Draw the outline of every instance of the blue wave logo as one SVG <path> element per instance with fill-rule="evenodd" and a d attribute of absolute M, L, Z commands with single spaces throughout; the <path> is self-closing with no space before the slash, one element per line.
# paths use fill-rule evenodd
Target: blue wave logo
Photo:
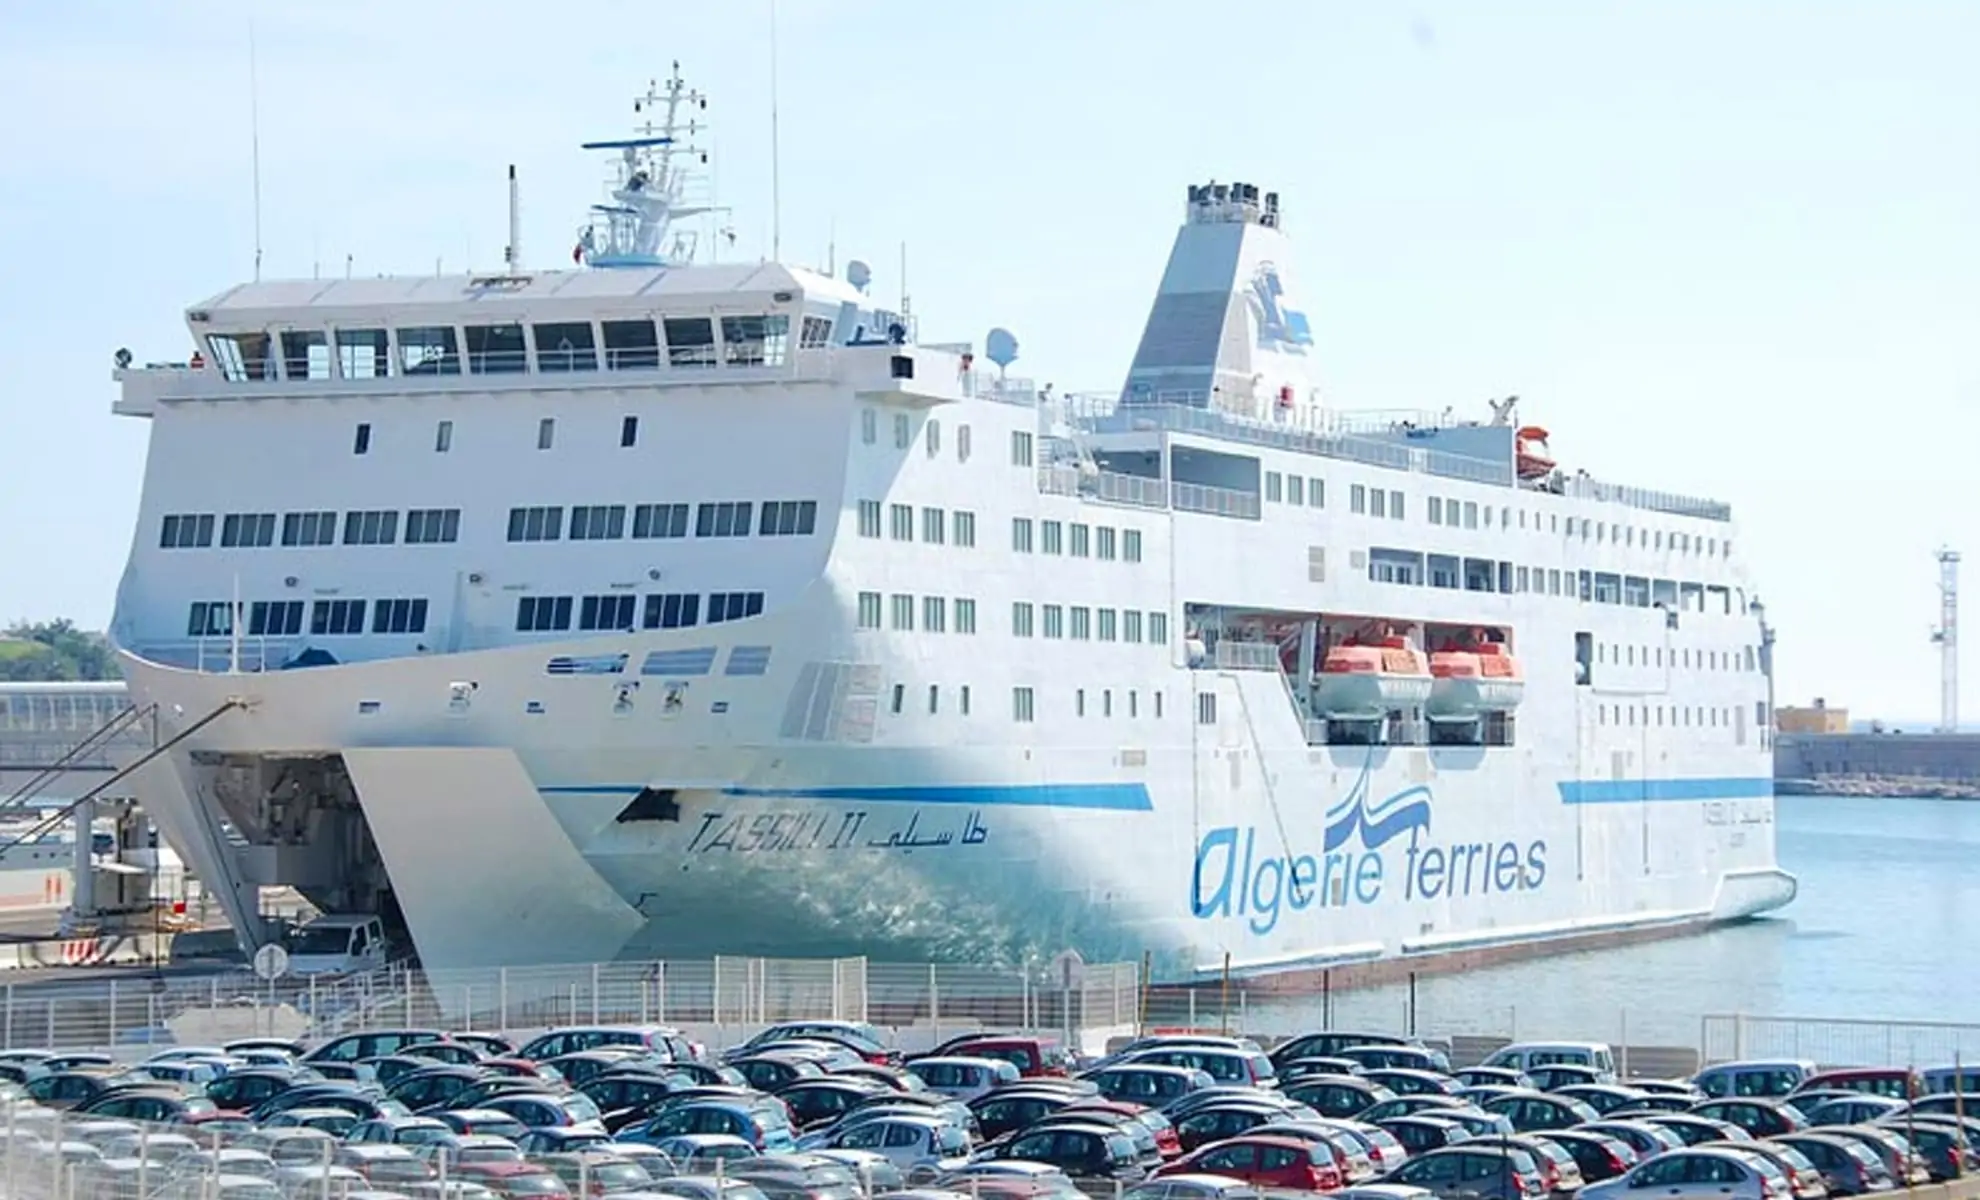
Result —
<path fill-rule="evenodd" d="M 1343 800 L 1326 813 L 1323 852 L 1333 852 L 1347 844 L 1358 832 L 1363 848 L 1374 850 L 1405 834 L 1428 833 L 1431 825 L 1431 789 L 1422 785 L 1409 787 L 1376 803 L 1369 803 L 1369 770 L 1367 766 Z"/>
<path fill-rule="evenodd" d="M 1306 313 L 1288 305 L 1283 284 L 1275 264 L 1267 262 L 1259 266 L 1253 278 L 1249 300 L 1256 320 L 1261 344 L 1301 354 L 1314 341 Z"/>

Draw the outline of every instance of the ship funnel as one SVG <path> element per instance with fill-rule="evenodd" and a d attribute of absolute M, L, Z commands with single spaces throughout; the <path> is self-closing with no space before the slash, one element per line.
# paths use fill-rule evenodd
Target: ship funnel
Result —
<path fill-rule="evenodd" d="M 1293 282 L 1290 243 L 1281 228 L 1280 196 L 1249 183 L 1210 183 L 1188 186 L 1185 221 L 1178 232 L 1122 394 L 1123 405 L 1175 404 L 1276 421 L 1304 421 L 1319 404 L 1312 369 L 1313 333 Z"/>

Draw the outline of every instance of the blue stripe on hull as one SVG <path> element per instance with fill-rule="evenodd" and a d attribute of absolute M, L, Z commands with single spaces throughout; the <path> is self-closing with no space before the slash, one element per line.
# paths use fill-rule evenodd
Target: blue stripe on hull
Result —
<path fill-rule="evenodd" d="M 1773 796 L 1773 780 L 1768 777 L 1722 777 L 1669 779 L 1561 781 L 1558 786 L 1564 804 L 1575 805 L 1769 798 Z"/>
<path fill-rule="evenodd" d="M 770 788 L 728 787 L 722 794 L 748 798 L 781 798 L 992 807 L 997 806 L 1145 812 L 1154 809 L 1147 787 L 1141 784 L 1049 784 L 1035 785 L 871 786 L 808 788 Z M 1635 780 L 1570 780 L 1557 783 L 1563 804 L 1584 805 L 1772 798 L 1774 781 L 1766 776 Z M 543 786 L 544 794 L 591 795 L 638 794 L 640 784 Z"/>

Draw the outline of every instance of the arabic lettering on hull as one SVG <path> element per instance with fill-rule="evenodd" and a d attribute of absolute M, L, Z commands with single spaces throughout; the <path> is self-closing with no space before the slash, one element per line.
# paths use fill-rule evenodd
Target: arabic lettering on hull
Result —
<path fill-rule="evenodd" d="M 1308 829 L 1271 824 L 1221 827 L 1207 831 L 1197 842 L 1190 886 L 1191 914 L 1202 920 L 1241 919 L 1254 934 L 1269 934 L 1287 911 L 1373 906 L 1399 894 L 1402 902 L 1445 900 L 1451 902 L 1542 888 L 1547 878 L 1546 841 L 1503 838 L 1448 844 L 1432 841 L 1433 792 L 1427 785 L 1412 785 L 1371 803 L 1371 757 L 1344 798 L 1325 813 L 1317 854 L 1300 849 Z"/>

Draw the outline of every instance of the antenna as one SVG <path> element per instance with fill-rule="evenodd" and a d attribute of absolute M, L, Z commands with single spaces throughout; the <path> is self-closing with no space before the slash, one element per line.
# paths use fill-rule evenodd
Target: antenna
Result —
<path fill-rule="evenodd" d="M 777 11 L 776 0 L 769 0 L 770 27 L 769 36 L 770 68 L 770 112 L 772 167 L 772 261 L 781 261 L 780 155 L 779 132 Z"/>
<path fill-rule="evenodd" d="M 1958 730 L 1958 681 L 1957 629 L 1958 607 L 1958 567 L 1961 557 L 1959 552 L 1943 547 L 1936 555 L 1939 566 L 1940 624 L 1932 633 L 1932 642 L 1940 647 L 1941 663 L 1940 733 L 1952 733 Z"/>
<path fill-rule="evenodd" d="M 519 189 L 515 164 L 508 165 L 508 217 L 509 239 L 505 254 L 506 269 L 508 274 L 515 275 L 521 272 Z"/>
<path fill-rule="evenodd" d="M 250 18 L 248 25 L 250 80 L 251 160 L 254 249 L 254 281 L 260 282 L 263 251 L 260 170 L 258 107 L 258 79 L 257 50 L 254 21 Z"/>

